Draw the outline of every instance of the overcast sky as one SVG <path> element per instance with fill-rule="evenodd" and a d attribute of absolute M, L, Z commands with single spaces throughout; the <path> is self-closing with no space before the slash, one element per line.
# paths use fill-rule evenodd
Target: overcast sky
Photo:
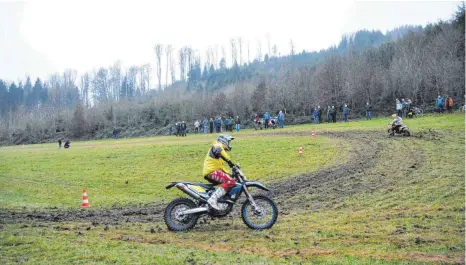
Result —
<path fill-rule="evenodd" d="M 377 29 L 383 32 L 402 25 L 422 25 L 442 19 L 447 20 L 451 18 L 459 2 L 394 2 L 315 1 L 227 0 L 186 0 L 144 1 L 132 0 L 112 1 L 96 0 L 92 1 L 78 0 L 4 2 L 0 1 L 0 78 L 14 80 L 28 75 L 44 77 L 53 71 L 61 71 L 66 68 L 73 68 L 81 72 L 104 66 L 108 66 L 117 60 L 121 60 L 124 67 L 134 64 L 138 65 L 149 62 L 154 66 L 155 58 L 153 47 L 155 43 L 171 44 L 177 49 L 187 44 L 200 51 L 201 58 L 205 56 L 205 51 L 208 46 L 218 45 L 219 51 L 222 44 L 229 50 L 229 38 L 241 36 L 245 43 L 250 42 L 251 60 L 255 57 L 257 41 L 262 40 L 262 54 L 268 53 L 265 35 L 269 33 L 272 44 L 276 44 L 281 54 L 289 53 L 289 43 L 292 38 L 297 50 L 313 51 L 323 49 L 338 43 L 343 34 L 354 32 L 360 29 Z M 243 57 L 247 59 L 247 53 L 243 52 Z M 228 65 L 232 60 L 227 56 Z"/>

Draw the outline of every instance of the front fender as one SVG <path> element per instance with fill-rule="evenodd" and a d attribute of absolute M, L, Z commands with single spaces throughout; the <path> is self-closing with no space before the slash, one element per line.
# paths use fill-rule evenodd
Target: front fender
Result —
<path fill-rule="evenodd" d="M 259 182 L 251 181 L 247 181 L 243 184 L 247 187 L 255 187 L 266 191 L 270 191 L 267 187 Z"/>

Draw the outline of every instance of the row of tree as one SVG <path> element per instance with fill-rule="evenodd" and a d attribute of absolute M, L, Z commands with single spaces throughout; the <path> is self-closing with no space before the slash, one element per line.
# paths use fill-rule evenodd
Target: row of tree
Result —
<path fill-rule="evenodd" d="M 242 58 L 243 48 L 237 38 L 232 47 L 232 66 L 227 67 L 224 53 L 219 58 L 214 50 L 208 51 L 203 65 L 200 56 L 186 46 L 179 51 L 180 76 L 178 80 L 174 76 L 174 63 L 171 46 L 155 45 L 157 82 L 156 86 L 151 84 L 151 64 L 131 67 L 123 71 L 119 62 L 109 67 L 86 73 L 78 79 L 76 71 L 68 70 L 61 74 L 54 74 L 44 81 L 38 79 L 33 83 L 28 77 L 24 83 L 8 83 L 0 80 L 0 142 L 7 143 L 36 142 L 47 141 L 61 135 L 89 138 L 101 138 L 110 136 L 113 126 L 119 127 L 123 136 L 134 136 L 165 133 L 168 126 L 179 120 L 190 121 L 206 117 L 237 115 L 248 121 L 255 113 L 261 114 L 266 111 L 277 112 L 286 108 L 288 121 L 300 120 L 302 116 L 310 115 L 314 107 L 332 105 L 338 108 L 347 103 L 355 115 L 363 111 L 364 103 L 370 101 L 377 113 L 387 113 L 394 109 L 394 98 L 409 98 L 417 105 L 425 106 L 432 103 L 438 94 L 453 96 L 457 104 L 464 104 L 464 4 L 451 21 L 441 22 L 423 27 L 402 27 L 385 34 L 375 31 L 361 31 L 349 36 L 344 36 L 338 46 L 317 52 L 296 52 L 291 41 L 289 55 L 279 56 L 270 48 L 272 56 L 267 53 L 250 63 Z M 171 85 L 162 90 L 153 87 L 161 88 L 161 66 L 164 58 L 168 70 L 165 79 L 168 84 L 170 72 Z"/>

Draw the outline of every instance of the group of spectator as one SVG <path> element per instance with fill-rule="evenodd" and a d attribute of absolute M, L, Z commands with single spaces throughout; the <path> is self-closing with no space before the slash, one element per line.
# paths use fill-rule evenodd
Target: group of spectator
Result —
<path fill-rule="evenodd" d="M 409 114 L 411 111 L 412 102 L 411 99 L 409 99 L 405 100 L 404 98 L 400 101 L 398 98 L 394 101 L 396 101 L 396 112 L 397 116 L 404 118 L 408 116 L 408 112 Z"/>
<path fill-rule="evenodd" d="M 315 107 L 313 113 L 313 119 L 315 124 L 318 124 L 323 122 L 322 114 L 325 110 L 326 111 L 327 115 L 327 120 L 326 118 L 327 123 L 336 123 L 338 110 L 336 109 L 334 105 L 330 106 L 329 104 L 326 109 L 324 110 L 319 106 Z M 342 110 L 343 112 L 343 121 L 345 122 L 349 122 L 349 115 L 351 110 L 349 108 L 347 104 L 344 104 L 344 106 Z M 372 107 L 371 105 L 368 101 L 365 106 L 365 112 L 366 120 L 371 120 L 372 116 Z"/>
<path fill-rule="evenodd" d="M 241 119 L 237 115 L 235 119 L 231 116 L 227 118 L 222 118 L 220 117 L 200 120 L 196 120 L 193 125 L 194 125 L 194 134 L 203 133 L 212 133 L 231 132 L 235 129 L 238 133 L 241 128 Z M 188 131 L 185 121 L 175 123 L 175 130 L 176 130 L 174 134 L 177 136 L 186 136 Z M 169 135 L 173 135 L 172 127 L 169 127 L 168 132 Z"/>
<path fill-rule="evenodd" d="M 278 127 L 280 128 L 284 128 L 285 120 L 285 114 L 284 112 L 280 110 L 275 117 L 272 117 L 268 111 L 264 113 L 263 117 L 261 119 L 258 114 L 254 114 L 253 123 L 254 121 L 255 127 L 256 129 L 263 126 L 265 129 L 270 128 L 274 128 Z"/>
<path fill-rule="evenodd" d="M 452 112 L 453 108 L 454 101 L 453 98 L 447 95 L 446 97 L 439 95 L 436 100 L 436 110 L 438 113 L 442 113 L 446 110 L 445 109 L 450 113 Z"/>
<path fill-rule="evenodd" d="M 185 122 L 186 121 L 181 121 L 183 122 L 176 122 L 175 125 L 175 136 L 180 137 L 186 137 L 187 133 L 187 126 Z M 169 127 L 169 135 L 172 135 L 173 133 L 172 127 Z"/>

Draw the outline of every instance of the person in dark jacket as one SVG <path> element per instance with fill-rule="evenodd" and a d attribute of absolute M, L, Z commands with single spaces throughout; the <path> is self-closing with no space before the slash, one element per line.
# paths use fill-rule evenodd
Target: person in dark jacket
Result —
<path fill-rule="evenodd" d="M 113 139 L 118 139 L 118 131 L 117 127 L 114 127 L 113 130 Z"/>
<path fill-rule="evenodd" d="M 327 122 L 330 123 L 332 119 L 331 113 L 331 109 L 330 105 L 328 105 L 327 112 Z"/>
<path fill-rule="evenodd" d="M 367 102 L 365 108 L 366 116 L 366 120 L 371 120 L 372 116 L 371 110 L 372 112 L 372 107 L 369 102 Z"/>
<path fill-rule="evenodd" d="M 185 122 L 183 121 L 182 120 L 181 127 L 181 136 L 185 137 L 186 135 L 186 131 L 187 127 Z"/>
<path fill-rule="evenodd" d="M 180 136 L 181 126 L 180 122 L 176 122 L 175 127 L 175 134 L 177 137 Z"/>
<path fill-rule="evenodd" d="M 210 118 L 209 125 L 210 133 L 213 133 L 214 129 L 214 122 L 213 118 Z"/>
<path fill-rule="evenodd" d="M 59 149 L 61 149 L 62 145 L 62 139 L 60 138 L 58 139 Z"/>
<path fill-rule="evenodd" d="M 343 110 L 344 117 L 344 121 L 346 122 L 350 121 L 348 119 L 349 113 L 349 109 L 345 103 Z"/>
<path fill-rule="evenodd" d="M 334 106 L 332 106 L 330 114 L 331 114 L 332 119 L 333 123 L 336 123 L 336 116 L 337 112 Z"/>
<path fill-rule="evenodd" d="M 318 106 L 317 109 L 319 112 L 319 117 L 318 115 L 319 121 L 319 123 L 322 123 L 322 110 L 320 106 Z"/>
<path fill-rule="evenodd" d="M 240 127 L 241 121 L 239 117 L 240 116 L 236 116 L 236 121 L 235 119 L 236 127 L 236 131 L 239 132 L 240 131 Z"/>
<path fill-rule="evenodd" d="M 313 112 L 314 119 L 314 123 L 317 124 L 319 123 L 319 111 L 316 107 Z"/>
<path fill-rule="evenodd" d="M 68 139 L 65 140 L 64 148 L 70 148 L 70 140 Z"/>

